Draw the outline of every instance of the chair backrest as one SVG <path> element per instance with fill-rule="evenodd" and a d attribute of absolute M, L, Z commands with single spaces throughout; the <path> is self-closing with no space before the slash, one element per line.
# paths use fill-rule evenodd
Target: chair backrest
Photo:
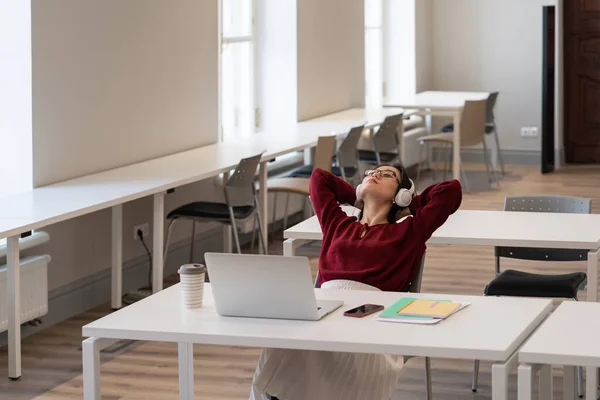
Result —
<path fill-rule="evenodd" d="M 567 196 L 554 196 L 541 195 L 537 196 L 509 196 L 505 198 L 504 211 L 523 212 L 569 213 L 580 214 L 587 214 L 591 213 L 591 199 Z M 496 267 L 498 273 L 499 271 L 499 257 L 528 260 L 543 261 L 574 261 L 587 260 L 588 250 L 570 249 L 534 248 L 510 247 L 495 247 Z"/>
<path fill-rule="evenodd" d="M 487 101 L 486 110 L 486 123 L 494 123 L 495 119 L 494 114 L 494 110 L 499 92 L 492 92 L 488 97 Z"/>
<path fill-rule="evenodd" d="M 327 171 L 331 171 L 332 163 L 332 157 L 334 154 L 336 146 L 336 137 L 332 135 L 333 136 L 320 136 L 318 139 L 315 155 L 315 160 L 314 167 L 322 169 Z"/>
<path fill-rule="evenodd" d="M 423 272 L 426 253 L 424 253 L 420 261 L 417 273 L 413 279 L 408 286 L 407 292 L 415 293 L 419 293 L 421 289 L 422 277 Z M 314 283 L 314 288 L 319 288 L 320 284 L 318 278 L 318 271 Z"/>
<path fill-rule="evenodd" d="M 473 101 L 466 101 L 462 112 L 460 128 L 460 136 L 461 146 L 472 146 L 482 143 L 484 139 L 486 120 L 486 108 L 487 100 L 477 100 Z"/>
<path fill-rule="evenodd" d="M 402 122 L 403 124 L 403 113 L 386 117 L 375 134 L 373 136 L 373 148 L 376 153 L 395 153 L 400 154 L 400 143 L 398 135 L 398 131 Z"/>
<path fill-rule="evenodd" d="M 256 192 L 255 185 L 255 179 L 258 166 L 262 157 L 262 153 L 250 157 L 242 159 L 224 186 L 225 199 L 228 205 L 232 207 L 254 205 Z"/>
<path fill-rule="evenodd" d="M 409 285 L 408 290 L 408 292 L 417 293 L 419 293 L 421 289 L 422 278 L 423 272 L 426 253 L 424 253 L 420 261 L 419 267 L 415 276 Z"/>
<path fill-rule="evenodd" d="M 337 162 L 344 178 L 353 176 L 359 172 L 359 161 L 358 144 L 361 138 L 362 133 L 364 130 L 364 124 L 359 126 L 354 127 L 348 132 L 337 150 Z M 351 174 L 347 173 L 351 171 Z"/>

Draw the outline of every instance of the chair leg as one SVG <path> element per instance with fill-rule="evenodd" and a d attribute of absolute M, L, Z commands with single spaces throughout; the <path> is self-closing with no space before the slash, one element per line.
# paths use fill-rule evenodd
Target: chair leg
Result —
<path fill-rule="evenodd" d="M 288 218 L 288 210 L 289 204 L 290 192 L 286 193 L 286 198 L 284 214 L 283 228 L 284 232 L 287 228 Z"/>
<path fill-rule="evenodd" d="M 497 151 L 497 157 L 501 167 L 501 172 L 504 177 L 505 175 L 505 169 L 504 162 L 501 149 L 500 146 L 496 123 L 494 121 L 493 126 L 493 134 L 495 138 L 496 147 Z"/>
<path fill-rule="evenodd" d="M 491 164 L 491 162 L 489 152 L 486 144 L 484 139 L 483 143 L 484 159 L 484 160 L 488 177 L 488 179 L 491 186 L 493 180 L 494 181 L 498 184 L 499 187 L 499 180 L 496 174 L 496 171 Z M 491 172 L 490 174 L 490 170 L 491 168 Z"/>
<path fill-rule="evenodd" d="M 192 230 L 191 237 L 190 242 L 191 240 L 190 246 L 190 250 L 189 263 L 193 263 L 194 249 L 195 236 L 195 232 L 196 222 L 193 220 L 191 220 L 192 224 Z"/>
<path fill-rule="evenodd" d="M 472 392 L 476 392 L 478 387 L 478 379 L 480 362 L 479 360 L 475 360 L 474 363 L 473 375 L 472 380 Z"/>
<path fill-rule="evenodd" d="M 462 173 L 462 178 L 464 185 L 465 191 L 466 193 L 470 193 L 466 172 L 461 165 L 460 169 L 461 175 Z"/>
<path fill-rule="evenodd" d="M 428 357 L 426 357 L 425 360 L 426 382 L 426 399 L 429 400 L 433 400 L 432 386 L 431 377 L 431 359 Z"/>
<path fill-rule="evenodd" d="M 584 383 L 583 378 L 583 367 L 577 367 L 577 391 L 579 399 L 584 397 L 584 392 L 583 387 Z"/>
<path fill-rule="evenodd" d="M 253 254 L 254 252 L 255 235 L 256 231 L 257 219 L 256 214 L 255 217 L 253 220 L 252 234 L 251 245 L 250 253 Z"/>
<path fill-rule="evenodd" d="M 446 146 L 448 151 L 446 153 L 446 157 L 444 163 L 443 178 L 444 182 L 446 179 L 446 175 L 447 171 L 450 171 L 451 167 L 451 163 L 452 147 L 453 146 L 450 145 Z"/>
<path fill-rule="evenodd" d="M 278 194 L 276 193 L 274 193 L 273 210 L 273 217 L 272 222 L 274 226 L 274 222 L 275 224 L 277 213 L 276 215 L 277 209 L 277 204 Z M 274 237 L 274 232 L 273 234 L 273 239 Z"/>
<path fill-rule="evenodd" d="M 264 229 L 260 211 L 258 199 L 255 194 L 254 202 L 255 202 L 256 213 L 258 217 L 259 232 L 260 240 L 260 241 L 262 245 L 263 252 L 266 256 L 267 252 L 265 240 Z"/>
<path fill-rule="evenodd" d="M 418 183 L 420 179 L 420 175 L 422 167 L 421 168 L 423 155 L 423 150 L 425 146 L 424 142 L 422 140 L 420 143 L 418 158 L 417 165 L 417 174 L 416 178 L 417 182 Z"/>
<path fill-rule="evenodd" d="M 230 206 L 228 206 L 230 216 L 230 220 L 232 227 L 233 234 L 238 254 L 241 254 L 241 249 L 239 239 L 236 222 L 234 217 L 233 208 Z"/>
<path fill-rule="evenodd" d="M 170 239 L 173 225 L 174 225 L 176 218 L 170 220 L 168 225 L 166 238 L 165 241 L 164 251 L 163 258 L 163 266 L 164 264 L 165 266 L 168 255 L 168 251 L 170 243 Z"/>

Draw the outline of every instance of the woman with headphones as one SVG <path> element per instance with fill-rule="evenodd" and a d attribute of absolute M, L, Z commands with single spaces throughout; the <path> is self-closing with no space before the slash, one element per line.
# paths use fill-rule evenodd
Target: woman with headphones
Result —
<path fill-rule="evenodd" d="M 414 185 L 401 164 L 379 166 L 366 172 L 362 183 L 355 189 L 346 182 L 330 173 L 317 169 L 312 173 L 310 190 L 312 202 L 323 231 L 323 241 L 319 263 L 319 283 L 323 285 L 329 281 L 340 279 L 361 282 L 385 291 L 405 291 L 417 272 L 414 267 L 418 265 L 425 251 L 425 243 L 436 229 L 460 206 L 462 198 L 461 184 L 456 180 L 446 181 L 430 186 L 417 196 Z M 362 210 L 358 218 L 348 216 L 339 208 L 339 204 L 352 204 Z"/>
<path fill-rule="evenodd" d="M 456 180 L 447 181 L 432 185 L 418 195 L 403 166 L 396 164 L 379 166 L 366 172 L 362 183 L 355 188 L 329 172 L 319 169 L 313 171 L 310 183 L 310 196 L 323 232 L 323 239 L 319 262 L 319 284 L 323 288 L 362 290 L 405 291 L 417 272 L 417 268 L 426 248 L 425 244 L 432 234 L 461 204 L 462 192 L 460 183 Z M 385 355 L 283 350 L 267 348 L 263 352 L 254 375 L 250 400 L 278 399 L 283 400 L 325 399 L 330 400 L 389 400 L 394 393 L 403 365 L 403 358 Z M 361 210 L 359 216 L 349 216 L 340 208 L 340 204 L 354 205 Z"/>

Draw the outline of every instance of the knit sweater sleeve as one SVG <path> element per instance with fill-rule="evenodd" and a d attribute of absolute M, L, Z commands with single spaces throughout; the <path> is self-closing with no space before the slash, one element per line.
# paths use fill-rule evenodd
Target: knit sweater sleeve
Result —
<path fill-rule="evenodd" d="M 332 225 L 346 217 L 346 213 L 338 206 L 341 204 L 348 204 L 353 205 L 356 201 L 356 193 L 354 188 L 346 182 L 329 172 L 318 168 L 313 171 L 310 181 L 310 197 L 317 217 L 324 232 L 328 230 Z"/>
<path fill-rule="evenodd" d="M 459 180 L 449 180 L 431 186 L 427 188 L 419 195 L 414 198 L 409 207 L 414 220 L 413 221 L 414 230 L 424 241 L 428 240 L 431 236 L 448 218 L 452 214 L 459 208 L 462 200 L 462 188 Z"/>

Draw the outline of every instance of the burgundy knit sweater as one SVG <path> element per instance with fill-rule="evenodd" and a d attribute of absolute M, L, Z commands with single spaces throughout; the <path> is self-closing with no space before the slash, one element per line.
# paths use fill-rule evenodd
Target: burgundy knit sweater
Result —
<path fill-rule="evenodd" d="M 425 243 L 436 229 L 442 225 L 460 206 L 462 198 L 461 184 L 456 180 L 446 181 L 430 186 L 412 200 L 410 207 L 412 216 L 405 218 L 399 223 L 369 226 L 361 224 L 355 216 L 349 217 L 340 209 L 340 204 L 354 205 L 356 200 L 355 188 L 343 180 L 330 173 L 320 169 L 315 169 L 312 174 L 310 184 L 310 194 L 312 203 L 323 232 L 323 239 L 319 264 L 319 280 L 321 284 L 330 280 L 345 279 L 361 282 L 378 288 L 385 291 L 405 291 L 416 273 L 421 259 L 426 249 Z M 361 236 L 366 226 L 366 233 Z"/>

